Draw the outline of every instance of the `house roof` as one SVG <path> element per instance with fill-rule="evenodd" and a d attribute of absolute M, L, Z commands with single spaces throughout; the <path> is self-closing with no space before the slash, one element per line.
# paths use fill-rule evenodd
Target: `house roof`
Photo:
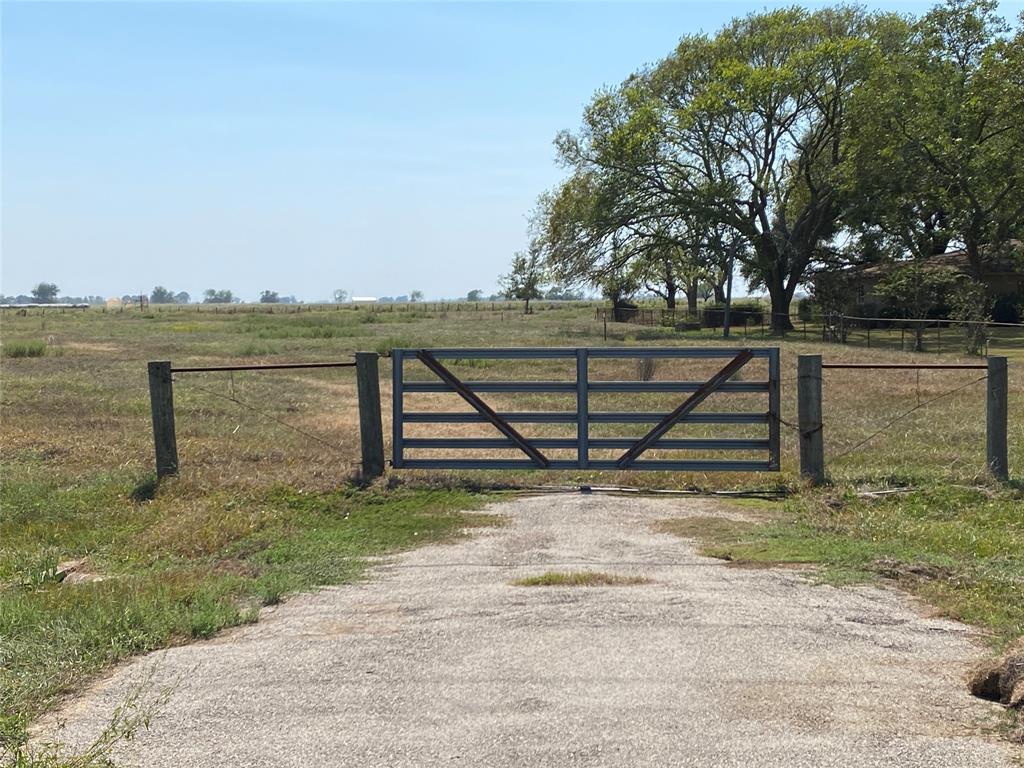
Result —
<path fill-rule="evenodd" d="M 1015 239 L 1007 242 L 1005 247 L 989 258 L 986 253 L 987 246 L 982 246 L 982 255 L 987 257 L 985 267 L 982 277 L 1004 274 L 1021 274 L 1022 270 L 1020 258 L 1024 253 L 1024 242 Z M 966 249 L 959 249 L 927 257 L 925 265 L 930 268 L 948 267 L 964 272 L 969 272 L 970 262 Z M 887 261 L 866 266 L 852 267 L 864 277 L 880 278 L 889 272 L 893 267 L 906 262 L 891 262 Z"/>

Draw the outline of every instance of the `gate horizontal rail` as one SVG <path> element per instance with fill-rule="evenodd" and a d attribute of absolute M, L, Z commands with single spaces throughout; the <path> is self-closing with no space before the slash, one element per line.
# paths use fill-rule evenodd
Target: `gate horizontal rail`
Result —
<path fill-rule="evenodd" d="M 720 413 L 705 412 L 689 414 L 679 421 L 686 423 L 751 424 L 765 423 L 769 422 L 769 413 Z M 402 419 L 407 423 L 462 423 L 485 422 L 484 418 L 478 414 L 465 412 L 406 412 Z M 507 421 L 519 423 L 579 423 L 579 414 L 568 412 L 506 412 L 497 414 Z M 590 422 L 611 423 L 651 423 L 660 421 L 666 415 L 662 413 L 628 412 L 590 412 L 588 418 Z"/>
<path fill-rule="evenodd" d="M 703 460 L 687 461 L 655 460 L 638 460 L 630 464 L 630 469 L 668 471 L 773 471 L 770 461 L 754 461 Z M 528 460 L 479 459 L 404 459 L 403 468 L 418 469 L 536 469 L 536 465 Z M 620 470 L 617 460 L 595 460 L 591 459 L 587 468 L 594 470 Z M 549 465 L 549 469 L 579 469 L 577 460 L 563 460 L 553 459 Z"/>
<path fill-rule="evenodd" d="M 779 417 L 780 396 L 779 353 L 777 348 L 744 349 L 734 348 L 615 347 L 611 348 L 493 348 L 392 349 L 393 383 L 393 467 L 415 469 L 527 469 L 532 468 L 613 470 L 624 469 L 675 471 L 777 471 L 779 467 Z M 722 411 L 694 412 L 682 405 L 676 415 L 657 412 L 590 411 L 589 393 L 688 393 L 701 399 L 713 393 L 767 393 L 767 410 L 747 412 Z M 708 381 L 589 381 L 589 362 L 593 359 L 725 359 L 729 365 Z M 438 360 L 576 360 L 576 380 L 460 381 Z M 670 438 L 590 437 L 590 424 L 655 424 L 666 430 L 677 424 L 768 425 L 766 438 Z M 478 397 L 488 393 L 551 393 L 576 394 L 576 408 L 568 411 L 495 411 Z M 404 437 L 404 424 L 461 424 L 488 423 L 514 437 Z M 406 411 L 405 394 L 451 392 L 465 399 L 475 411 Z M 647 448 L 658 450 L 729 451 L 765 451 L 765 460 L 636 458 Z M 407 458 L 405 449 L 471 451 L 519 449 L 528 455 L 521 458 Z M 576 424 L 576 436 L 524 438 L 508 425 L 513 424 Z M 768 366 L 767 381 L 727 381 L 750 359 L 766 359 Z M 441 380 L 405 380 L 404 365 L 407 360 L 418 360 Z M 538 449 L 576 450 L 576 459 L 537 457 Z M 592 459 L 591 450 L 627 450 L 619 459 Z"/>
<path fill-rule="evenodd" d="M 741 348 L 661 347 L 620 347 L 586 348 L 532 347 L 528 348 L 433 348 L 427 349 L 434 358 L 461 359 L 547 359 L 554 358 L 569 359 L 576 358 L 579 351 L 585 351 L 589 359 L 614 358 L 642 358 L 646 357 L 665 358 L 734 358 Z M 778 355 L 778 348 L 750 348 L 753 358 L 770 358 Z M 406 357 L 415 357 L 419 349 L 394 349 L 391 356 L 397 352 Z"/>
<path fill-rule="evenodd" d="M 503 381 L 464 381 L 463 386 L 474 392 L 537 393 L 574 393 L 578 390 L 576 382 L 540 381 L 507 382 Z M 649 382 L 627 381 L 593 381 L 588 384 L 590 392 L 651 393 L 680 392 L 685 393 L 696 392 L 705 382 Z M 715 390 L 723 392 L 767 392 L 769 387 L 769 382 L 727 382 Z M 449 392 L 453 390 L 443 382 L 408 381 L 403 384 L 405 392 L 419 392 L 428 393 Z"/>
<path fill-rule="evenodd" d="M 695 439 L 661 439 L 658 444 L 659 448 L 675 449 L 718 450 L 756 450 L 769 448 L 769 441 L 765 439 L 732 438 L 712 439 L 693 438 Z M 497 438 L 406 438 L 404 444 L 406 448 L 489 449 L 515 448 L 513 441 Z M 589 442 L 590 448 L 629 448 L 635 444 L 637 440 L 630 438 L 590 438 Z M 539 448 L 576 448 L 577 442 L 576 438 L 536 438 L 529 441 Z"/>

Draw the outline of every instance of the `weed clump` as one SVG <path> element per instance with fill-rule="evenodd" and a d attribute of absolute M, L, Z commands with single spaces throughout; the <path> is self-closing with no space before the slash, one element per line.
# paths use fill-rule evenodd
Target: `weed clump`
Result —
<path fill-rule="evenodd" d="M 9 358 L 18 358 L 43 357 L 47 351 L 47 344 L 42 341 L 10 341 L 3 344 L 2 348 L 2 356 Z"/>

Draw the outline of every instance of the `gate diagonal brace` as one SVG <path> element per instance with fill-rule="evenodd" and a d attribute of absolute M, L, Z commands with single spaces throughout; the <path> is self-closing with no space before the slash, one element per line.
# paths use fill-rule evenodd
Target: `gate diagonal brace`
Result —
<path fill-rule="evenodd" d="M 418 350 L 417 358 L 448 385 L 489 422 L 510 440 L 541 468 L 547 469 L 550 465 L 550 460 L 474 393 L 469 389 L 431 354 L 425 350 Z"/>
<path fill-rule="evenodd" d="M 744 349 L 724 367 L 703 384 L 685 401 L 653 428 L 617 460 L 616 464 L 621 470 L 629 467 L 632 463 L 670 430 L 677 422 L 694 409 L 753 358 L 753 353 L 748 349 Z"/>

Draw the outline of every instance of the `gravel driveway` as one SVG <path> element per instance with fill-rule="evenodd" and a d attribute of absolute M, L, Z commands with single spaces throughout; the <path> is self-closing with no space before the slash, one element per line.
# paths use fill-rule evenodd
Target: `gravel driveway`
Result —
<path fill-rule="evenodd" d="M 737 515 L 712 500 L 594 495 L 531 496 L 494 505 L 489 511 L 507 516 L 509 523 L 449 545 L 429 546 L 385 561 L 367 582 L 299 596 L 267 612 L 260 622 L 212 641 L 158 652 L 120 668 L 59 714 L 67 723 L 63 738 L 76 742 L 98 732 L 129 686 L 155 664 L 156 681 L 178 679 L 172 697 L 153 727 L 117 754 L 125 764 L 150 767 L 219 766 L 692 766 L 725 767 L 1010 766 L 1011 747 L 978 733 L 995 722 L 998 707 L 967 695 L 963 673 L 980 653 L 969 629 L 955 622 L 925 617 L 919 605 L 892 590 L 814 586 L 794 570 L 741 570 L 697 555 L 688 541 L 652 531 L 652 522 L 685 515 Z M 648 585 L 601 587 L 521 587 L 511 581 L 550 570 L 591 570 L 650 578 Z"/>

